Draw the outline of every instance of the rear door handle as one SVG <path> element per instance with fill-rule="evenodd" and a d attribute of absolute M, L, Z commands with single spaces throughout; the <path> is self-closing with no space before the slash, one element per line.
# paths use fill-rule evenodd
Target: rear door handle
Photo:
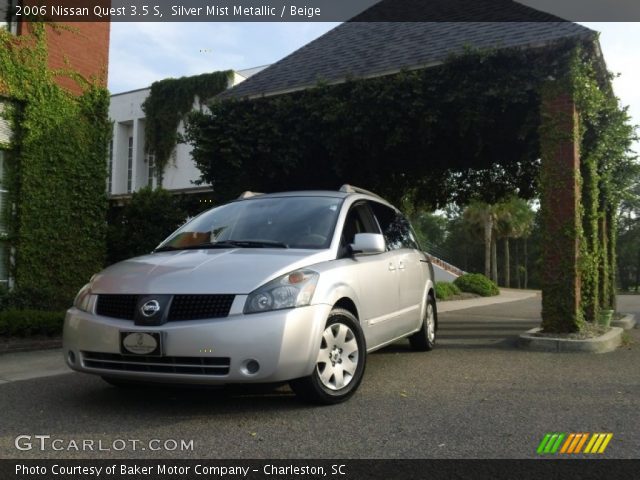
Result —
<path fill-rule="evenodd" d="M 403 261 L 400 261 L 398 267 L 399 270 L 403 270 L 405 269 L 405 265 Z"/>
<path fill-rule="evenodd" d="M 396 269 L 393 263 L 389 263 L 388 268 L 389 271 L 395 271 Z"/>

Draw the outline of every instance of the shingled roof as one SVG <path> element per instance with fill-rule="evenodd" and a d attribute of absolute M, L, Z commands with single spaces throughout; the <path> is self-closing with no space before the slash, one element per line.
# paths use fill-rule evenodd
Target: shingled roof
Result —
<path fill-rule="evenodd" d="M 352 21 L 340 25 L 235 87 L 220 94 L 219 98 L 237 97 L 242 98 L 282 94 L 314 86 L 320 81 L 337 84 L 348 78 L 363 78 L 380 76 L 397 72 L 401 70 L 425 68 L 439 64 L 452 54 L 458 53 L 469 47 L 480 49 L 499 48 L 524 48 L 544 46 L 566 38 L 594 38 L 594 31 L 571 22 L 547 20 L 556 18 L 520 5 L 513 18 L 527 19 L 527 10 L 533 21 L 495 22 L 374 22 Z M 489 4 L 505 3 L 500 0 L 488 0 Z"/>

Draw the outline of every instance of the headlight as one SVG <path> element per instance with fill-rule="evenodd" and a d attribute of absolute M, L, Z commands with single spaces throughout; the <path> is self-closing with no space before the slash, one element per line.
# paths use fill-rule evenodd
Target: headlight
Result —
<path fill-rule="evenodd" d="M 244 309 L 244 313 L 255 313 L 290 308 L 309 305 L 311 301 L 319 276 L 317 272 L 306 270 L 297 270 L 269 282 L 256 290 L 249 295 L 246 301 Z"/>
<path fill-rule="evenodd" d="M 79 292 L 76 296 L 74 302 L 74 306 L 80 310 L 87 312 L 91 312 L 92 310 L 95 296 L 91 294 L 90 288 L 90 284 L 86 284 L 85 286 L 81 288 Z"/>

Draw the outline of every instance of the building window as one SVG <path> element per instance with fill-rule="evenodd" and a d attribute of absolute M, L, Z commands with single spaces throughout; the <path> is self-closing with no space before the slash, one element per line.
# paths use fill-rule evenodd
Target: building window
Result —
<path fill-rule="evenodd" d="M 133 138 L 131 135 L 128 140 L 128 150 L 127 159 L 128 165 L 127 163 L 128 168 L 127 173 L 127 193 L 132 193 L 132 184 L 133 162 Z"/>
<path fill-rule="evenodd" d="M 113 141 L 112 139 L 109 143 L 108 150 L 108 187 L 107 191 L 109 194 L 112 193 L 113 166 Z"/>
<path fill-rule="evenodd" d="M 148 165 L 148 186 L 152 189 L 154 186 L 154 180 L 156 176 L 156 167 L 155 154 L 151 153 L 147 153 L 146 158 Z"/>
<path fill-rule="evenodd" d="M 9 263 L 9 247 L 7 243 L 7 229 L 6 220 L 8 213 L 8 203 L 7 205 L 8 192 L 5 187 L 3 180 L 4 180 L 4 171 L 5 151 L 0 150 L 0 288 L 7 288 L 9 284 L 9 271 L 8 267 Z"/>
<path fill-rule="evenodd" d="M 17 4 L 17 0 L 0 0 L 0 28 L 4 28 L 15 34 L 17 31 L 17 23 L 15 15 L 15 5 Z"/>

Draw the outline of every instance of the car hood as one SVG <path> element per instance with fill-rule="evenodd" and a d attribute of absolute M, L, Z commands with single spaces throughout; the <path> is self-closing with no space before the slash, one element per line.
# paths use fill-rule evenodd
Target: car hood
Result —
<path fill-rule="evenodd" d="M 291 250 L 262 248 L 261 249 L 219 249 L 185 250 L 170 252 L 161 252 L 134 258 L 112 265 L 92 278 L 91 287 L 92 293 L 107 294 L 248 294 L 268 281 L 291 271 L 331 259 L 331 252 L 327 250 Z"/>

